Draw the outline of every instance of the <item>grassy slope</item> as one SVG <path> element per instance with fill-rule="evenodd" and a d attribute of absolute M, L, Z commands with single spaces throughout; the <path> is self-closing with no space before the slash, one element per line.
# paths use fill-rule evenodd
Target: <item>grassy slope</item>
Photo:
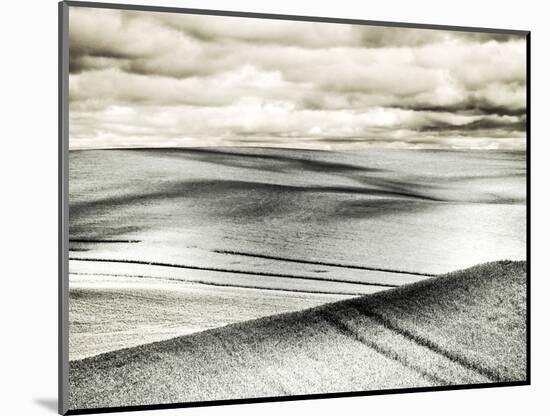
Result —
<path fill-rule="evenodd" d="M 279 313 L 297 311 L 340 300 L 352 298 L 352 296 L 342 296 L 274 290 L 251 289 L 236 287 L 222 287 L 177 281 L 157 279 L 103 276 L 98 275 L 84 276 L 85 280 L 76 280 L 71 274 L 69 304 L 69 359 L 77 360 L 107 352 L 172 338 Z"/>
<path fill-rule="evenodd" d="M 523 380 L 526 376 L 526 328 L 525 324 L 526 262 L 496 262 L 394 289 L 298 312 L 274 316 L 232 325 L 170 340 L 112 352 L 70 363 L 71 408 L 135 405 L 313 393 Z"/>

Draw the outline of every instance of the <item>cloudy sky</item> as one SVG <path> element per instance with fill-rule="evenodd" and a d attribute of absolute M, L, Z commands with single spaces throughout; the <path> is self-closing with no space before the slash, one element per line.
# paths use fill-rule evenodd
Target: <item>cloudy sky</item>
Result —
<path fill-rule="evenodd" d="M 248 145 L 350 150 L 372 146 L 442 148 L 525 148 L 526 78 L 526 39 L 520 36 L 305 22 L 112 10 L 70 7 L 70 71 L 69 82 L 70 148 Z"/>

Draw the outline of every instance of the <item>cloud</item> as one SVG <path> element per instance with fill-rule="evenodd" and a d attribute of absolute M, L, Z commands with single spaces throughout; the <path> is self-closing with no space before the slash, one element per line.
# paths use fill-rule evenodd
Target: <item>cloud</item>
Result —
<path fill-rule="evenodd" d="M 72 147 L 249 144 L 318 147 L 375 145 L 444 146 L 468 143 L 473 147 L 523 146 L 525 141 L 526 83 L 526 50 L 524 37 L 509 35 L 258 19 L 140 12 L 70 7 L 70 143 Z"/>

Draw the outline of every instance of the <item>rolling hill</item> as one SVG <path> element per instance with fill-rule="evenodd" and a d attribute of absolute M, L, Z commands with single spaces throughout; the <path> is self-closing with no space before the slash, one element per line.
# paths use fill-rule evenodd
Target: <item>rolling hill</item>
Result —
<path fill-rule="evenodd" d="M 481 265 L 377 293 L 324 305 L 302 311 L 272 316 L 230 325 L 168 340 L 110 352 L 70 363 L 70 408 L 77 409 L 310 394 L 513 381 L 525 380 L 527 371 L 526 350 L 526 262 L 499 261 Z"/>

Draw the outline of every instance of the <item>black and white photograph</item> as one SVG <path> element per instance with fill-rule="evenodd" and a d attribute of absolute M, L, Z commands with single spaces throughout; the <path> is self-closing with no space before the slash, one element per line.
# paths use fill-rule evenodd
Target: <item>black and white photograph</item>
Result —
<path fill-rule="evenodd" d="M 528 32 L 278 17 L 89 6 L 66 5 L 67 60 L 68 302 L 68 411 L 315 397 L 453 388 L 519 385 L 529 383 L 528 316 Z"/>

